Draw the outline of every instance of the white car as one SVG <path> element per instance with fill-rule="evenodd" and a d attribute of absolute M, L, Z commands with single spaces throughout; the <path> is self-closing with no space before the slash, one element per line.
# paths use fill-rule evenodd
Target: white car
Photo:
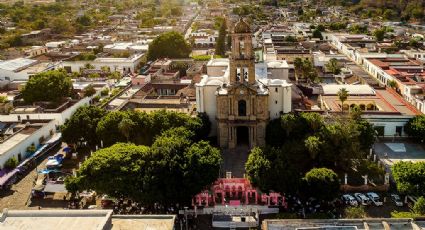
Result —
<path fill-rule="evenodd" d="M 400 196 L 396 194 L 391 194 L 390 196 L 392 201 L 394 202 L 396 206 L 402 207 L 403 206 L 403 202 L 401 200 Z"/>
<path fill-rule="evenodd" d="M 368 197 L 361 193 L 354 193 L 354 196 L 361 205 L 370 205 L 371 201 Z"/>
<path fill-rule="evenodd" d="M 383 204 L 384 203 L 380 201 L 380 199 L 379 195 L 373 192 L 368 192 L 370 193 L 366 193 L 366 195 L 372 202 L 375 206 L 382 206 Z"/>
<path fill-rule="evenodd" d="M 342 197 L 342 201 L 346 204 L 353 206 L 358 206 L 358 203 L 356 199 L 352 196 L 348 194 L 344 194 Z"/>

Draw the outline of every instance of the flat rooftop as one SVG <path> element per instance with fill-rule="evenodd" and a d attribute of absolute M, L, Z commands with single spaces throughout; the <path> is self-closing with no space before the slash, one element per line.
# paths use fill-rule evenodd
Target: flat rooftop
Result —
<path fill-rule="evenodd" d="M 18 210 L 10 211 L 5 210 L 0 217 L 0 229 L 11 230 L 55 230 L 59 229 L 64 230 L 87 229 L 100 230 L 104 229 L 110 219 L 112 214 L 112 210 L 37 210 Z"/>
<path fill-rule="evenodd" d="M 14 129 L 19 129 L 12 134 L 8 137 L 1 143 L 0 144 L 0 156 L 7 152 L 23 141 L 28 138 L 35 132 L 48 123 L 37 123 L 29 125 L 20 127 L 20 126 L 21 125 L 12 127 Z"/>
<path fill-rule="evenodd" d="M 307 220 L 309 219 L 300 220 L 302 219 L 282 220 L 264 220 L 262 226 L 262 230 L 296 230 L 307 229 L 314 230 L 312 229 L 329 230 L 364 230 L 375 229 L 398 230 L 409 230 L 420 229 L 417 223 L 416 223 L 411 219 L 404 218 L 406 219 L 374 218 L 369 219 L 325 219 L 321 220 L 315 219 Z"/>
<path fill-rule="evenodd" d="M 16 59 L 9 60 L 1 62 L 0 63 L 0 69 L 6 70 L 9 71 L 13 71 L 17 72 L 22 69 L 32 65 L 38 61 L 26 58 L 18 58 Z"/>
<path fill-rule="evenodd" d="M 174 230 L 175 215 L 112 215 L 112 210 L 18 210 L 9 210 L 5 209 L 0 215 L 0 229 L 11 230 L 55 230 L 59 229 L 64 230 L 73 230 L 77 229 L 84 230 L 131 230 L 135 229 L 146 230 Z"/>
<path fill-rule="evenodd" d="M 131 230 L 135 229 L 146 230 L 173 230 L 174 226 L 175 216 L 173 215 L 132 215 L 124 216 L 116 215 L 118 216 L 113 216 L 112 221 L 112 230 Z"/>

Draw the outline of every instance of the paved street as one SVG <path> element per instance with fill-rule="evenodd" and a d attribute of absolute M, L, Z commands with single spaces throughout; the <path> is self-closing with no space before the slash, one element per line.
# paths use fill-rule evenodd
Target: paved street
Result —
<path fill-rule="evenodd" d="M 12 210 L 23 209 L 36 209 L 36 206 L 32 207 L 27 207 L 27 203 L 30 197 L 30 194 L 37 177 L 36 169 L 34 169 L 29 173 L 17 183 L 13 185 L 10 191 L 0 192 L 0 210 L 7 208 Z M 41 163 L 36 166 L 39 169 L 44 166 L 47 161 L 47 156 Z M 54 155 L 60 148 L 54 148 L 48 155 Z"/>

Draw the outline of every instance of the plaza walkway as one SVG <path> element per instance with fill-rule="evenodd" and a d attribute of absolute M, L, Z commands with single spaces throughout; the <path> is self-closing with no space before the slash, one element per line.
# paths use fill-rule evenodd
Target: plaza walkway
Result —
<path fill-rule="evenodd" d="M 239 146 L 233 149 L 224 149 L 222 152 L 223 161 L 221 173 L 221 176 L 225 176 L 226 172 L 232 172 L 232 177 L 241 178 L 242 178 L 245 172 L 245 164 L 248 158 L 249 151 L 249 147 L 247 146 Z"/>

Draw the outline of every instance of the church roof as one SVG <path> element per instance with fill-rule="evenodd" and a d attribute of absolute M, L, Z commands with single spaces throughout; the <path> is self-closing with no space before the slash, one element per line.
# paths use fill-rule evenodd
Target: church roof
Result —
<path fill-rule="evenodd" d="M 245 22 L 241 17 L 240 19 L 236 24 L 234 28 L 234 33 L 249 33 L 251 32 L 249 24 Z"/>

